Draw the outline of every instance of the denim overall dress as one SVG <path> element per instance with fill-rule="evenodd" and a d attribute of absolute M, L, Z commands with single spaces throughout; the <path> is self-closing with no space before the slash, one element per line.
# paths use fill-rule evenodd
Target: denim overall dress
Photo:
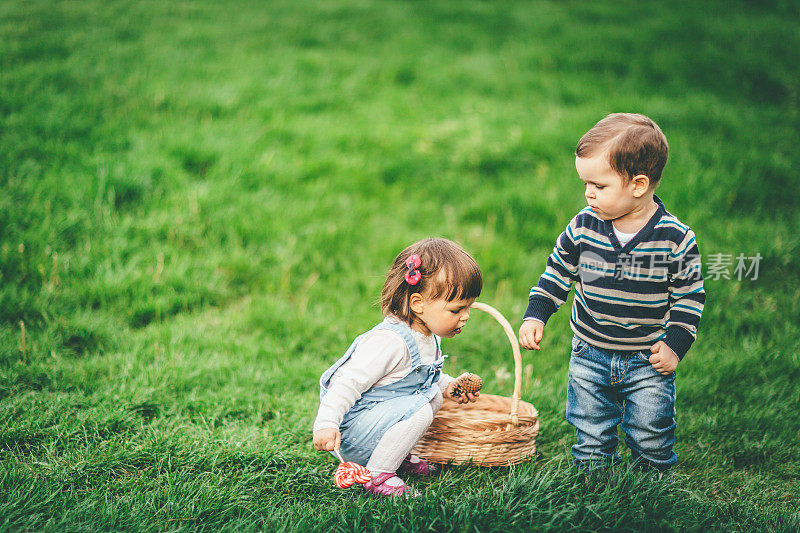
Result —
<path fill-rule="evenodd" d="M 411 369 L 405 377 L 394 383 L 368 389 L 345 415 L 340 425 L 341 441 L 340 452 L 345 460 L 366 465 L 378 443 L 388 429 L 397 423 L 410 417 L 436 396 L 440 376 L 445 357 L 441 353 L 439 338 L 435 336 L 436 344 L 436 359 L 432 364 L 422 365 L 419 350 L 408 325 L 386 319 L 371 330 L 388 329 L 401 335 L 407 346 L 411 361 Z M 326 394 L 333 374 L 350 358 L 365 333 L 356 338 L 342 358 L 324 372 L 320 380 L 320 400 Z"/>

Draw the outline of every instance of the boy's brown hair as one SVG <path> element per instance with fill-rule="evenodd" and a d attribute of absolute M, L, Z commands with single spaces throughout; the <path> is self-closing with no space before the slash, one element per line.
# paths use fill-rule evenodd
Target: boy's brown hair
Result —
<path fill-rule="evenodd" d="M 646 116 L 640 114 L 624 113 L 613 113 L 602 119 L 579 140 L 576 151 L 576 157 L 591 157 L 607 151 L 609 164 L 614 171 L 621 175 L 626 183 L 635 176 L 641 174 L 650 178 L 651 188 L 659 182 L 668 156 L 668 146 L 666 137 L 656 123 Z"/>
<path fill-rule="evenodd" d="M 395 259 L 387 274 L 381 294 L 381 307 L 384 315 L 392 314 L 407 323 L 412 323 L 413 315 L 409 305 L 410 296 L 414 293 L 419 293 L 428 298 L 435 299 L 443 297 L 448 301 L 476 298 L 482 290 L 482 275 L 479 267 L 474 259 L 458 245 L 449 240 L 441 238 L 427 238 L 419 241 L 405 248 Z M 409 284 L 404 277 L 408 270 L 406 263 L 409 257 L 415 254 L 420 257 L 421 263 L 418 268 L 422 278 L 414 285 Z"/>

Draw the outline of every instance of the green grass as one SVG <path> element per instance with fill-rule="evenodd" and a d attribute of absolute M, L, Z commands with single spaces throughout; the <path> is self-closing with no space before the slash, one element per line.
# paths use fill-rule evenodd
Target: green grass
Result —
<path fill-rule="evenodd" d="M 800 456 L 800 349 L 795 328 L 800 318 L 799 138 L 800 11 L 794 2 L 618 2 L 346 2 L 2 2 L 0 15 L 0 528 L 15 530 L 394 530 L 799 530 Z M 384 272 L 399 249 L 419 238 L 437 234 L 456 240 L 475 256 L 485 273 L 482 300 L 500 309 L 516 326 L 555 239 L 583 202 L 572 156 L 579 135 L 612 110 L 652 115 L 668 136 L 671 153 L 659 193 L 669 209 L 696 231 L 703 254 L 762 254 L 759 280 L 706 280 L 708 299 L 698 340 L 678 370 L 678 466 L 669 480 L 618 469 L 579 477 L 568 465 L 573 434 L 563 418 L 570 332 L 566 308 L 550 320 L 541 353 L 527 354 L 523 397 L 541 411 L 537 460 L 509 469 L 450 468 L 434 480 L 417 482 L 426 496 L 413 502 L 380 502 L 332 487 L 333 462 L 311 448 L 310 430 L 317 404 L 317 378 L 357 334 L 381 319 L 376 302 Z M 483 375 L 488 392 L 510 395 L 511 356 L 502 332 L 488 317 L 475 314 L 462 336 L 445 344 L 451 375 L 467 369 Z"/>

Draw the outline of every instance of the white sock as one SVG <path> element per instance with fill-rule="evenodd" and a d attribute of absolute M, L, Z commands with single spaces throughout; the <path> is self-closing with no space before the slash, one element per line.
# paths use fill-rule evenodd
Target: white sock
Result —
<path fill-rule="evenodd" d="M 384 484 L 393 487 L 399 487 L 404 485 L 405 484 L 402 479 L 397 476 L 393 476 L 384 482 Z"/>
<path fill-rule="evenodd" d="M 396 472 L 399 466 L 422 436 L 430 425 L 433 419 L 431 403 L 425 405 L 410 417 L 392 426 L 386 431 L 373 452 L 366 467 L 373 476 L 381 473 Z"/>

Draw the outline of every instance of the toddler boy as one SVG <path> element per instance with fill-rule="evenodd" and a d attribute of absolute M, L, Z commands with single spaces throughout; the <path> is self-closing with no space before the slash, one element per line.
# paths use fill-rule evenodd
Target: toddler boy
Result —
<path fill-rule="evenodd" d="M 668 147 L 664 134 L 650 118 L 639 114 L 615 113 L 604 118 L 583 136 L 577 145 L 575 165 L 580 179 L 586 183 L 585 196 L 588 205 L 575 216 L 558 239 L 537 286 L 533 287 L 518 338 L 523 348 L 539 350 L 546 321 L 566 299 L 574 283 L 575 293 L 570 322 L 574 334 L 570 359 L 566 419 L 576 430 L 577 442 L 571 449 L 578 467 L 619 461 L 617 428 L 620 423 L 633 457 L 642 465 L 666 471 L 678 458 L 673 450 L 675 426 L 675 368 L 694 342 L 705 299 L 700 258 L 694 232 L 665 209 L 663 202 L 654 194 L 667 159 Z"/>

